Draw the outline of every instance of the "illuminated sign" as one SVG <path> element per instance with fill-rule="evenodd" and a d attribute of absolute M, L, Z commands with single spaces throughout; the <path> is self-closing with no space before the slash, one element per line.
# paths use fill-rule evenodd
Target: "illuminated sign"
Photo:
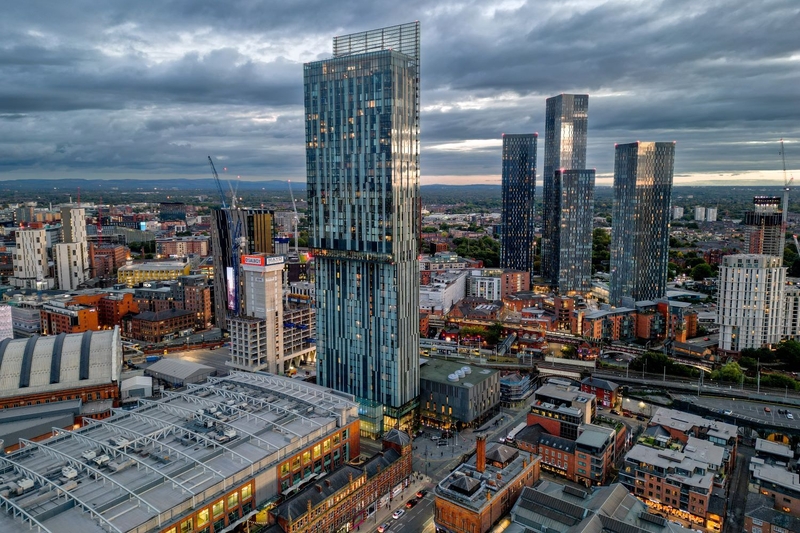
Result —
<path fill-rule="evenodd" d="M 246 265 L 264 266 L 265 262 L 263 256 L 257 256 L 253 255 L 253 256 L 246 255 L 242 257 L 242 263 Z"/>
<path fill-rule="evenodd" d="M 226 277 L 227 299 L 228 309 L 232 310 L 236 310 L 236 291 L 235 286 L 234 271 L 232 267 L 226 267 Z"/>

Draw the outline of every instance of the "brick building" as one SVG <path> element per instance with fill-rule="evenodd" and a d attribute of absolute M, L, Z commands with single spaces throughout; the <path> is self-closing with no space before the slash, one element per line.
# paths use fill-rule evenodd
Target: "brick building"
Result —
<path fill-rule="evenodd" d="M 133 316 L 128 320 L 129 326 L 127 331 L 128 337 L 150 343 L 158 343 L 179 336 L 181 332 L 193 330 L 195 322 L 194 312 L 177 309 L 169 309 L 159 312 L 145 311 Z"/>
<path fill-rule="evenodd" d="M 589 376 L 581 381 L 581 391 L 595 395 L 597 399 L 597 404 L 607 407 L 615 407 L 620 399 L 619 392 L 619 385 L 610 381 Z"/>
<path fill-rule="evenodd" d="M 60 333 L 81 333 L 89 330 L 96 331 L 100 329 L 97 307 L 52 300 L 43 305 L 40 310 L 41 318 L 41 332 L 45 335 L 56 335 Z"/>
<path fill-rule="evenodd" d="M 139 311 L 139 307 L 132 294 L 120 292 L 107 293 L 83 294 L 74 296 L 70 299 L 70 303 L 95 307 L 98 312 L 98 324 L 100 329 L 110 328 L 121 325 L 123 317 L 129 314 L 137 314 Z"/>
<path fill-rule="evenodd" d="M 156 239 L 156 253 L 161 257 L 185 257 L 191 254 L 202 257 L 208 256 L 210 238 L 201 236 L 193 237 L 176 237 L 165 239 Z"/>
<path fill-rule="evenodd" d="M 309 478 L 304 484 L 299 477 L 294 487 L 301 483 L 305 486 L 295 493 L 291 487 L 285 493 L 294 492 L 289 498 L 270 511 L 271 519 L 286 533 L 308 533 L 322 531 L 354 531 L 380 508 L 391 505 L 391 499 L 399 494 L 408 483 L 408 478 L 412 471 L 411 439 L 406 433 L 393 428 L 383 438 L 382 451 L 363 463 L 333 463 L 323 469 L 315 470 L 313 474 L 328 472 L 323 478 Z M 300 461 L 298 456 L 281 466 L 282 472 L 288 464 Z M 358 430 L 351 432 L 352 439 L 358 440 Z"/>
<path fill-rule="evenodd" d="M 524 487 L 531 487 L 539 480 L 541 457 L 494 442 L 487 451 L 485 438 L 478 438 L 476 445 L 476 453 L 467 461 L 458 466 L 443 480 L 435 488 L 435 506 L 434 523 L 436 530 L 441 533 L 487 533 L 497 521 L 508 513 L 516 501 Z"/>
<path fill-rule="evenodd" d="M 117 244 L 98 244 L 90 243 L 89 247 L 90 265 L 93 277 L 108 278 L 113 278 L 119 268 L 125 265 L 129 250 L 126 246 Z"/>

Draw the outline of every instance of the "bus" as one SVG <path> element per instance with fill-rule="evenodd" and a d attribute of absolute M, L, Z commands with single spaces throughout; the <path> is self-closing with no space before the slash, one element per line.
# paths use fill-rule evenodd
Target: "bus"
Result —
<path fill-rule="evenodd" d="M 526 422 L 522 422 L 509 432 L 505 439 L 505 444 L 513 444 L 517 434 L 523 429 L 528 426 Z"/>

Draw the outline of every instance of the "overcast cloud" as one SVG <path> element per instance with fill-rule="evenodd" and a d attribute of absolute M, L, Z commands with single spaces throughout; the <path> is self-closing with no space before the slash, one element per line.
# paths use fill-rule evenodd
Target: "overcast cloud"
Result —
<path fill-rule="evenodd" d="M 613 170 L 613 143 L 640 140 L 677 140 L 676 171 L 686 182 L 720 175 L 726 179 L 780 178 L 779 137 L 786 139 L 787 166 L 800 169 L 800 4 L 797 0 L 519 1 L 281 1 L 35 1 L 5 4 L 0 33 L 0 177 L 206 177 L 205 155 L 209 153 L 244 179 L 303 179 L 302 63 L 330 56 L 332 36 L 417 20 L 422 27 L 422 183 L 478 183 L 499 181 L 501 133 L 543 132 L 545 98 L 563 92 L 590 93 L 588 165 L 606 175 Z"/>

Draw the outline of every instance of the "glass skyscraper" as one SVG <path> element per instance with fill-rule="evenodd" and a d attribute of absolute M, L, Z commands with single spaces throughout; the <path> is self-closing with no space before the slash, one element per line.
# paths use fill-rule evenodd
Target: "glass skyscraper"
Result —
<path fill-rule="evenodd" d="M 614 195 L 610 257 L 611 275 L 609 303 L 616 306 L 624 305 L 628 306 L 637 301 L 664 298 L 666 290 L 669 238 L 669 223 L 675 147 L 675 142 L 638 142 L 615 145 Z"/>
<path fill-rule="evenodd" d="M 304 65 L 304 90 L 308 205 L 311 224 L 310 243 L 316 262 L 317 348 L 318 384 L 355 395 L 360 404 L 362 434 L 376 436 L 390 426 L 408 427 L 418 404 L 419 384 L 419 271 L 417 253 L 419 227 L 419 23 L 412 23 L 334 38 L 333 58 Z"/>
<path fill-rule="evenodd" d="M 588 115 L 588 95 L 562 94 L 546 99 L 545 130 L 545 149 L 543 171 L 543 196 L 542 275 L 549 284 L 561 292 L 579 291 L 574 287 L 584 287 L 590 283 L 591 267 L 585 271 L 582 266 L 564 264 L 574 256 L 574 250 L 562 250 L 562 244 L 569 243 L 591 244 L 592 216 L 588 215 L 589 224 L 582 226 L 573 225 L 571 220 L 565 219 L 562 205 L 588 205 L 591 213 L 593 205 L 577 198 L 569 199 L 566 204 L 562 204 L 562 192 L 572 190 L 575 194 L 593 197 L 594 180 L 586 179 L 588 175 L 583 174 L 584 179 L 575 180 L 573 185 L 590 187 L 590 189 L 565 187 L 556 181 L 565 175 L 555 173 L 560 170 L 585 170 L 586 158 Z M 569 279 L 561 279 L 561 275 L 568 275 Z M 569 236 L 561 235 L 569 231 Z M 585 219 L 583 214 L 578 218 Z"/>
<path fill-rule="evenodd" d="M 595 169 L 582 169 L 580 170 L 555 170 L 553 182 L 555 204 L 554 209 L 557 214 L 558 226 L 555 230 L 553 244 L 555 265 L 558 269 L 553 279 L 559 294 L 588 294 L 591 290 L 592 244 L 593 210 L 595 177 Z"/>
<path fill-rule="evenodd" d="M 503 268 L 532 272 L 535 240 L 534 219 L 534 205 L 538 133 L 531 134 L 503 134 L 502 171 L 502 211 L 501 256 L 500 261 Z"/>

